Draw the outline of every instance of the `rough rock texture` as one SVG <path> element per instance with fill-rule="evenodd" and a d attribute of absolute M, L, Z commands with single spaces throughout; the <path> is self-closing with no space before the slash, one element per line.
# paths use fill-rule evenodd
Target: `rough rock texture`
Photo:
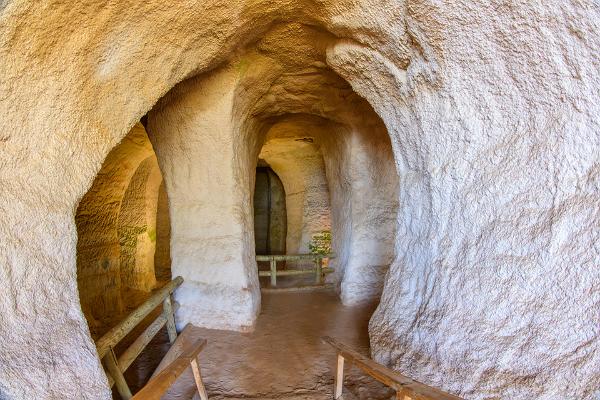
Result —
<path fill-rule="evenodd" d="M 170 236 L 170 228 L 169 205 L 168 197 L 164 185 L 164 181 L 162 181 L 158 191 L 158 195 L 156 221 L 156 244 L 154 258 L 155 275 L 157 280 L 165 282 L 171 280 Z"/>
<path fill-rule="evenodd" d="M 341 42 L 328 50 L 328 62 L 371 102 L 388 127 L 396 155 L 401 184 L 397 260 L 389 273 L 380 305 L 370 324 L 373 352 L 377 359 L 424 381 L 474 399 L 494 398 L 589 399 L 598 398 L 599 333 L 600 277 L 599 151 L 598 102 L 598 57 L 598 8 L 589 3 L 564 2 L 504 4 L 458 3 L 449 8 L 422 3 L 408 8 L 406 17 L 414 39 L 410 65 L 395 65 L 386 57 L 356 43 Z"/>
<path fill-rule="evenodd" d="M 141 163 L 133 176 L 123 197 L 118 219 L 118 231 L 121 251 L 120 260 L 121 284 L 125 287 L 138 290 L 149 291 L 156 286 L 154 259 L 156 243 L 156 223 L 159 188 L 162 182 L 162 178 L 156 157 L 152 155 Z"/>
<path fill-rule="evenodd" d="M 213 238 L 190 235 L 184 224 L 204 223 L 173 214 L 173 269 L 186 268 L 189 293 L 184 288 L 178 296 L 212 304 L 198 314 L 213 317 L 224 310 L 227 324 L 250 323 L 259 307 L 253 257 L 251 202 L 255 161 L 264 135 L 274 120 L 311 114 L 346 133 L 363 114 L 353 104 L 346 81 L 369 102 L 385 124 L 391 140 L 399 179 L 396 260 L 388 273 L 382 300 L 369 328 L 376 357 L 418 379 L 473 399 L 500 398 L 593 399 L 598 393 L 600 278 L 599 260 L 600 114 L 599 9 L 593 0 L 545 1 L 318 0 L 246 1 L 193 0 L 174 4 L 153 0 L 138 3 L 46 0 L 6 0 L 0 4 L 0 205 L 0 281 L 5 285 L 0 295 L 0 398 L 110 398 L 110 394 L 85 322 L 77 294 L 75 209 L 110 151 L 154 104 L 178 83 L 195 76 L 204 81 L 224 70 L 245 80 L 235 87 L 225 84 L 221 93 L 200 104 L 209 112 L 195 123 L 210 128 L 212 111 L 229 102 L 222 121 L 212 126 L 213 144 L 234 132 L 239 147 L 214 150 L 216 176 L 167 183 L 167 192 L 178 196 L 171 208 L 202 205 L 186 199 L 185 191 L 201 191 L 189 183 L 210 183 L 208 189 L 226 185 L 226 192 L 213 195 L 227 200 L 212 210 L 235 222 L 233 226 L 209 226 L 235 244 L 231 264 L 223 266 L 224 275 L 237 271 L 225 287 L 200 285 L 222 258 L 209 259 L 197 269 L 183 241 Z M 192 167 L 200 138 L 173 129 L 187 139 L 159 138 L 177 143 L 183 156 L 179 166 L 158 155 L 166 176 L 203 174 Z M 335 212 L 335 200 L 351 198 L 330 185 L 333 230 L 350 233 L 349 210 Z M 250 176 L 235 176 L 221 185 L 218 180 L 237 171 L 251 172 Z M 343 294 L 347 268 L 339 268 Z M 202 110 L 181 110 L 193 117 Z M 181 316 L 192 317 L 184 303 Z M 230 303 L 211 302 L 221 296 Z"/>
<path fill-rule="evenodd" d="M 252 327 L 260 306 L 260 297 L 256 263 L 254 256 L 251 191 L 255 174 L 256 160 L 252 165 L 241 155 L 246 151 L 231 118 L 234 99 L 234 83 L 237 73 L 234 68 L 224 68 L 205 78 L 196 78 L 182 83 L 165 98 L 149 115 L 148 130 L 164 174 L 170 205 L 172 275 L 184 277 L 185 281 L 175 294 L 175 299 L 181 306 L 177 315 L 178 326 L 182 328 L 187 323 L 214 328 L 247 330 Z"/>
<path fill-rule="evenodd" d="M 344 184 L 336 186 L 339 202 L 333 205 L 341 211 L 333 222 L 333 232 L 344 254 L 334 263 L 344 302 L 348 304 L 371 300 L 380 294 L 384 274 L 392 260 L 395 225 L 397 180 L 390 143 L 383 124 L 365 100 L 356 95 L 347 83 L 324 65 L 326 54 L 323 43 L 329 37 L 316 29 L 298 24 L 276 26 L 260 41 L 215 70 L 180 83 L 156 105 L 148 115 L 148 130 L 164 174 L 171 206 L 172 230 L 172 272 L 185 278 L 185 282 L 175 296 L 181 307 L 177 314 L 180 327 L 189 322 L 212 328 L 248 330 L 252 327 L 259 309 L 259 289 L 253 242 L 253 213 L 251 191 L 254 187 L 254 171 L 262 148 L 264 158 L 282 178 L 288 198 L 288 253 L 306 250 L 313 233 L 328 228 L 329 208 L 326 174 L 319 147 L 319 140 L 331 149 L 330 169 L 338 169 Z M 338 166 L 335 140 L 327 140 L 330 125 L 346 132 L 348 169 Z M 295 152 L 286 159 L 274 149 L 272 143 L 293 140 Z M 307 135 L 315 137 L 315 146 L 294 141 Z M 292 41 L 299 54 L 289 54 L 289 48 L 280 46 L 287 40 Z M 306 191 L 299 201 L 288 196 Z M 293 166 L 304 159 L 303 169 Z"/>

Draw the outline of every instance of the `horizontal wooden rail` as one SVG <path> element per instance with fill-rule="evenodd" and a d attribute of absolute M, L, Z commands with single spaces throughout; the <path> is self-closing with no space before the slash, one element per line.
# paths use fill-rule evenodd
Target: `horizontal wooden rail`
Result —
<path fill-rule="evenodd" d="M 144 331 L 123 353 L 118 359 L 118 365 L 120 370 L 124 373 L 161 329 L 165 326 L 168 321 L 165 313 L 161 313 Z M 110 388 L 114 385 L 115 382 L 110 375 L 108 378 Z M 178 310 L 179 306 L 178 304 L 174 306 L 174 311 Z"/>
<path fill-rule="evenodd" d="M 276 272 L 277 276 L 283 276 L 304 275 L 309 275 L 317 273 L 316 269 L 312 268 L 313 269 L 299 270 L 281 270 Z M 259 271 L 259 276 L 265 277 L 267 276 L 271 276 L 271 271 Z M 329 274 L 334 272 L 333 268 L 324 268 L 322 271 L 323 274 Z"/>
<path fill-rule="evenodd" d="M 292 255 L 256 255 L 256 261 L 269 261 L 273 260 L 278 261 L 292 261 L 309 260 L 313 260 L 329 258 L 334 258 L 334 254 L 329 254 L 325 255 L 319 254 L 296 254 Z"/>
<path fill-rule="evenodd" d="M 461 398 L 451 394 L 442 391 L 414 380 L 388 368 L 355 351 L 343 344 L 330 337 L 326 336 L 322 338 L 323 342 L 332 346 L 337 352 L 337 369 L 335 377 L 334 392 L 334 399 L 340 398 L 342 394 L 343 381 L 344 375 L 344 362 L 346 360 L 364 371 L 370 376 L 395 390 L 397 394 L 396 397 L 399 400 L 421 399 L 432 400 L 462 400 Z"/>
<path fill-rule="evenodd" d="M 159 400 L 163 395 L 187 368 L 191 365 L 194 377 L 201 400 L 209 400 L 200 375 L 200 370 L 197 358 L 199 354 L 206 345 L 206 339 L 201 339 L 196 341 L 193 345 L 186 349 L 180 356 L 167 366 L 144 386 L 133 398 L 133 400 Z"/>

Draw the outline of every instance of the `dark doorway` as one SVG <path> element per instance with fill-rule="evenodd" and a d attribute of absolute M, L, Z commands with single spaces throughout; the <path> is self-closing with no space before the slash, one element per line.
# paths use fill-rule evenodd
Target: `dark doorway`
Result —
<path fill-rule="evenodd" d="M 282 182 L 275 172 L 269 167 L 258 167 L 256 171 L 256 179 L 254 197 L 254 215 L 255 249 L 257 255 L 285 254 L 286 250 L 287 221 L 286 206 L 286 195 Z"/>

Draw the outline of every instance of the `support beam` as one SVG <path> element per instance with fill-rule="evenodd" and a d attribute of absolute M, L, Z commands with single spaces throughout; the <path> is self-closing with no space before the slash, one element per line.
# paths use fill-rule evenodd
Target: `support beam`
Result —
<path fill-rule="evenodd" d="M 318 286 L 319 285 L 323 283 L 322 264 L 323 261 L 322 258 L 317 258 L 316 263 L 316 273 L 315 282 Z"/>
<path fill-rule="evenodd" d="M 277 282 L 277 277 L 276 279 L 277 272 L 276 268 L 277 262 L 274 258 L 270 261 L 271 281 L 271 286 L 276 286 Z"/>
<path fill-rule="evenodd" d="M 174 317 L 174 313 L 171 296 L 169 295 L 164 299 L 163 304 L 163 314 L 166 319 L 166 324 L 169 338 L 171 345 L 176 341 L 177 335 L 176 327 Z"/>
<path fill-rule="evenodd" d="M 126 382 L 122 372 L 118 365 L 116 357 L 112 348 L 111 347 L 103 359 L 103 362 L 106 369 L 115 382 L 115 385 L 119 394 L 123 400 L 128 400 L 132 398 L 132 394 Z"/>
<path fill-rule="evenodd" d="M 200 368 L 197 358 L 194 358 L 191 362 L 192 371 L 193 371 L 194 378 L 198 391 L 201 400 L 208 400 L 208 396 L 204 385 L 202 379 L 201 375 Z"/>
<path fill-rule="evenodd" d="M 343 356 L 338 354 L 337 359 L 337 366 L 335 378 L 334 391 L 334 399 L 338 399 L 342 396 L 344 376 L 344 361 L 345 361 Z"/>

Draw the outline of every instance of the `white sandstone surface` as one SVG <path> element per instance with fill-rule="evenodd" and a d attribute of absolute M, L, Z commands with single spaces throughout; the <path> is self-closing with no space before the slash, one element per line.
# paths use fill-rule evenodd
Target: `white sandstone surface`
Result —
<path fill-rule="evenodd" d="M 364 283 L 358 272 L 366 263 L 354 267 L 354 221 L 373 216 L 359 232 L 369 247 L 385 239 L 394 244 L 379 267 L 395 259 L 387 274 L 380 306 L 369 324 L 373 355 L 380 361 L 416 379 L 470 399 L 597 399 L 599 391 L 600 301 L 600 12 L 596 0 L 503 1 L 361 0 L 194 0 L 178 3 L 149 0 L 140 3 L 43 0 L 7 0 L 0 3 L 0 277 L 0 399 L 110 399 L 110 392 L 82 313 L 76 278 L 77 231 L 74 220 L 76 209 L 110 151 L 150 109 L 150 129 L 171 202 L 173 272 L 185 274 L 186 284 L 175 296 L 183 304 L 177 320 L 238 329 L 251 325 L 261 305 L 253 253 L 251 199 L 254 169 L 266 132 L 275 122 L 300 120 L 329 130 L 322 147 L 331 198 L 332 217 L 341 294 L 377 292 L 348 289 Z M 371 137 L 383 120 L 393 152 L 355 154 L 356 145 Z M 354 215 L 370 198 L 381 198 L 384 207 Z M 372 165 L 366 177 L 357 178 L 365 165 Z M 385 190 L 377 188 L 383 170 Z"/>

